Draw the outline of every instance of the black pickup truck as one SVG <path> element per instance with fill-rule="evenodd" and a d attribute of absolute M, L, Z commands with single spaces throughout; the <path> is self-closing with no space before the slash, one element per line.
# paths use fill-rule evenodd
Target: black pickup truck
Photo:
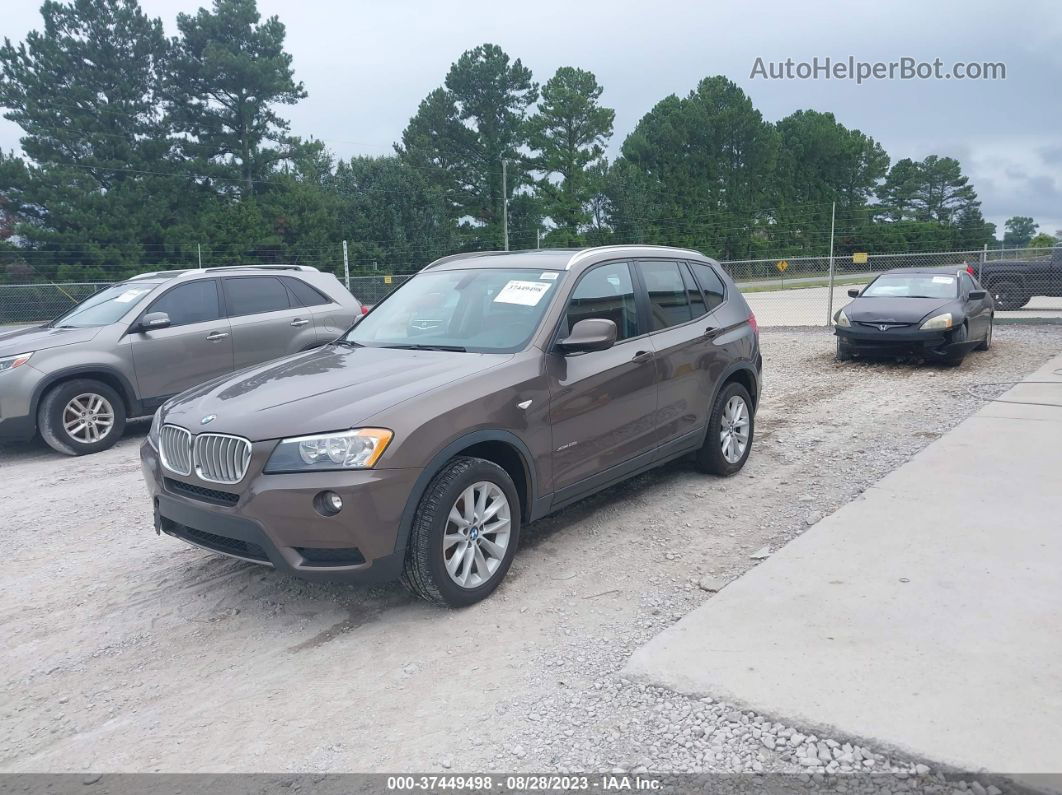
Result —
<path fill-rule="evenodd" d="M 1033 296 L 1062 297 L 1062 243 L 1056 243 L 1044 256 L 1023 260 L 990 260 L 974 266 L 977 271 L 980 283 L 994 295 L 997 308 L 1003 310 L 1016 310 L 1026 305 Z"/>

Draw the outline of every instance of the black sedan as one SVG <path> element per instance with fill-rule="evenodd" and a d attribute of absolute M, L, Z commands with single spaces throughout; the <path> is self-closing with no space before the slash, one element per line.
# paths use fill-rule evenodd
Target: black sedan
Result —
<path fill-rule="evenodd" d="M 972 349 L 986 350 L 991 346 L 994 309 L 993 299 L 963 266 L 948 269 L 896 270 L 885 272 L 861 290 L 853 289 L 847 293 L 855 300 L 834 314 L 837 360 L 843 361 L 855 357 L 916 357 L 958 365 Z"/>

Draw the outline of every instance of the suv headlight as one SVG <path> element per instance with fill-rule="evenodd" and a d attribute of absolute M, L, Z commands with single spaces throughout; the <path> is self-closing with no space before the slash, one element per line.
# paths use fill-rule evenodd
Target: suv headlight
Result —
<path fill-rule="evenodd" d="M 28 352 L 8 357 L 0 358 L 0 373 L 6 372 L 27 363 L 33 354 L 33 352 Z"/>
<path fill-rule="evenodd" d="M 953 318 L 951 313 L 943 313 L 927 320 L 919 327 L 923 330 L 943 330 L 950 329 L 953 324 Z"/>
<path fill-rule="evenodd" d="M 358 469 L 371 469 L 383 453 L 393 437 L 393 431 L 379 428 L 360 428 L 347 431 L 283 439 L 274 450 L 264 470 L 267 474 L 287 472 Z"/>
<path fill-rule="evenodd" d="M 843 310 L 839 310 L 835 316 L 835 325 L 843 327 L 850 327 L 851 324 L 849 319 Z"/>

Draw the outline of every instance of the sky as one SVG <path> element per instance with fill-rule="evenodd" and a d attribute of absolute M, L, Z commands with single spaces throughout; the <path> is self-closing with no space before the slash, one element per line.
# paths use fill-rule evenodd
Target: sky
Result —
<path fill-rule="evenodd" d="M 563 65 L 591 70 L 604 87 L 602 103 L 617 110 L 611 156 L 644 113 L 668 94 L 685 95 L 704 77 L 721 73 L 741 86 L 768 121 L 776 121 L 798 109 L 831 110 L 844 125 L 857 128 L 879 141 L 894 160 L 937 154 L 957 157 L 979 195 L 985 217 L 1000 226 L 1013 215 L 1030 215 L 1050 234 L 1062 229 L 1062 5 L 1058 0 L 1023 0 L 1001 5 L 995 0 L 895 0 L 889 3 L 770 0 L 747 2 L 648 0 L 538 0 L 534 2 L 391 0 L 258 0 L 263 16 L 277 14 L 286 25 L 295 72 L 310 94 L 301 104 L 283 108 L 295 134 L 321 139 L 339 156 L 387 154 L 426 93 L 441 85 L 451 63 L 465 50 L 492 41 L 530 68 L 541 84 Z M 1006 80 L 882 80 L 865 82 L 831 79 L 768 80 L 751 76 L 756 61 L 846 60 L 851 56 L 858 61 L 941 60 L 946 72 L 957 62 L 1003 62 L 1006 66 Z M 37 0 L 4 0 L 0 34 L 16 41 L 41 24 Z M 192 12 L 205 3 L 188 0 L 140 0 L 148 15 L 160 17 L 172 36 L 178 12 Z M 18 149 L 19 127 L 0 118 L 0 148 Z"/>

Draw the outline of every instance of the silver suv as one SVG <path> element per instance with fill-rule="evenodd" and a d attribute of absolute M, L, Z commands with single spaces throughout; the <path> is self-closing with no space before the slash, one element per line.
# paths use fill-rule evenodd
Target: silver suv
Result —
<path fill-rule="evenodd" d="M 167 398 L 210 379 L 275 358 L 311 349 L 337 339 L 363 311 L 361 305 L 334 276 L 306 266 L 258 266 L 147 273 L 103 290 L 46 325 L 0 333 L 0 439 L 28 440 L 38 431 L 53 449 L 71 456 L 94 453 L 108 448 L 121 438 L 127 418 L 151 415 Z"/>

